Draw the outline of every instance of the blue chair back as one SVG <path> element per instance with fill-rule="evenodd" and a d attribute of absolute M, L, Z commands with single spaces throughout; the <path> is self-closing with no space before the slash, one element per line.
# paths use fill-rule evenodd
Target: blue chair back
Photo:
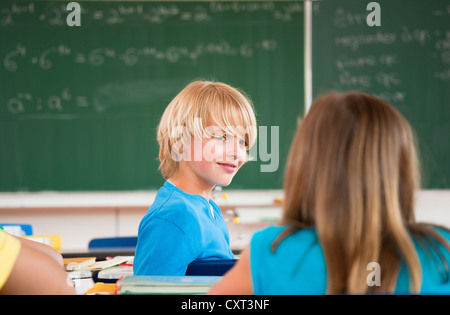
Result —
<path fill-rule="evenodd" d="M 131 237 L 121 237 L 101 238 L 97 238 L 93 239 L 89 242 L 88 247 L 89 249 L 102 248 L 114 247 L 117 248 L 132 247 L 136 247 L 137 243 L 137 236 L 133 236 Z"/>
<path fill-rule="evenodd" d="M 223 276 L 227 271 L 233 267 L 237 260 L 235 259 L 224 259 L 222 260 L 198 260 L 191 263 L 187 268 L 186 275 L 209 276 Z"/>

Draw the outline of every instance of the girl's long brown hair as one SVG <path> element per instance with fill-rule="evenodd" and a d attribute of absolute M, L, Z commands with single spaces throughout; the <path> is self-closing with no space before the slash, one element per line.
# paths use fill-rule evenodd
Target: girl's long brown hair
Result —
<path fill-rule="evenodd" d="M 281 223 L 291 225 L 292 229 L 287 229 L 287 234 L 300 227 L 315 227 L 324 253 L 327 269 L 327 293 L 394 292 L 401 260 L 405 262 L 409 272 L 411 293 L 419 292 L 422 280 L 421 266 L 411 236 L 416 236 L 420 239 L 431 237 L 450 248 L 446 240 L 427 225 L 416 223 L 414 215 L 414 193 L 419 187 L 419 173 L 413 134 L 408 122 L 394 107 L 373 96 L 356 92 L 348 92 L 344 94 L 330 93 L 317 100 L 300 124 L 293 141 L 287 163 L 284 182 L 285 196 L 284 210 Z M 369 273 L 366 268 L 369 262 L 379 262 L 381 269 L 381 286 L 368 286 L 366 279 Z M 274 249 L 286 233 L 273 243 Z"/>

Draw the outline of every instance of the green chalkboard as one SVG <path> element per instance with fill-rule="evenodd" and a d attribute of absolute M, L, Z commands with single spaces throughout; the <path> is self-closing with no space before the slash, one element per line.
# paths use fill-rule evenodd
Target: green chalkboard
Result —
<path fill-rule="evenodd" d="M 370 21 L 375 21 L 375 9 L 367 10 L 367 4 L 372 1 L 352 0 L 325 0 L 313 3 L 312 27 L 313 45 L 312 49 L 313 61 L 313 93 L 315 97 L 329 90 L 360 90 L 378 95 L 398 108 L 410 122 L 418 138 L 423 180 L 422 187 L 430 189 L 450 189 L 450 19 L 450 4 L 448 0 L 423 1 L 419 0 L 384 0 L 376 1 L 379 5 L 381 26 L 369 26 L 366 18 L 370 12 Z"/>
<path fill-rule="evenodd" d="M 19 1 L 1 0 L 0 8 L 0 191 L 88 191 L 158 189 L 164 181 L 158 170 L 156 132 L 157 124 L 164 109 L 173 97 L 187 84 L 196 79 L 221 81 L 242 89 L 250 96 L 255 105 L 259 126 L 267 126 L 271 156 L 259 154 L 238 173 L 229 189 L 281 189 L 285 160 L 298 116 L 303 113 L 303 3 L 299 1 L 270 2 L 266 1 L 225 2 L 193 1 L 78 1 L 81 7 L 81 26 L 67 26 L 67 1 Z M 261 172 L 260 166 L 275 163 L 280 162 L 273 172 Z M 270 145 L 271 131 L 276 136 L 273 126 L 278 126 L 279 134 L 274 146 Z"/>

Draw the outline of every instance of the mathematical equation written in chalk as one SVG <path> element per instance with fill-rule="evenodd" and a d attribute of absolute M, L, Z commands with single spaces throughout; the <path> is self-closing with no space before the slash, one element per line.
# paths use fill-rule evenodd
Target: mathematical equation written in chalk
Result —
<path fill-rule="evenodd" d="M 272 19 L 279 21 L 291 21 L 294 14 L 303 14 L 303 4 L 299 2 L 293 3 L 283 3 L 279 5 L 272 1 L 256 2 L 251 1 L 217 2 L 211 2 L 199 3 L 193 6 L 173 3 L 150 2 L 144 3 L 98 3 L 80 2 L 83 21 L 108 25 L 115 25 L 144 22 L 152 24 L 160 24 L 170 20 L 201 23 L 211 21 L 219 14 L 262 13 L 267 12 Z M 0 28 L 20 24 L 22 15 L 28 18 L 32 17 L 38 22 L 53 26 L 66 26 L 67 3 L 48 3 L 42 4 L 38 2 L 14 2 L 8 5 L 0 5 Z"/>
<path fill-rule="evenodd" d="M 252 57 L 256 51 L 273 51 L 277 49 L 278 44 L 276 40 L 270 39 L 254 42 L 245 42 L 239 45 L 235 46 L 225 40 L 203 43 L 198 43 L 190 47 L 184 46 L 172 46 L 165 48 L 161 48 L 149 46 L 141 47 L 131 47 L 121 50 L 112 47 L 94 48 L 87 52 L 79 52 L 75 50 L 67 45 L 61 44 L 56 45 L 43 50 L 35 54 L 30 55 L 27 46 L 18 43 L 15 48 L 7 52 L 3 59 L 3 64 L 4 69 L 10 72 L 15 72 L 20 70 L 20 63 L 31 63 L 43 70 L 49 70 L 54 66 L 55 60 L 65 58 L 62 62 L 71 62 L 77 64 L 87 64 L 96 67 L 102 66 L 108 62 L 119 62 L 126 66 L 133 66 L 141 62 L 150 62 L 151 60 L 164 61 L 171 63 L 176 63 L 182 60 L 194 62 L 199 58 L 210 55 L 233 56 L 248 58 Z"/>
<path fill-rule="evenodd" d="M 13 115 L 22 114 L 27 114 L 31 113 L 35 114 L 40 113 L 61 113 L 65 110 L 65 106 L 70 103 L 80 108 L 87 108 L 90 106 L 90 102 L 86 96 L 77 96 L 73 95 L 69 88 L 65 88 L 61 91 L 51 95 L 35 97 L 31 92 L 20 92 L 7 100 L 6 105 L 8 112 Z"/>

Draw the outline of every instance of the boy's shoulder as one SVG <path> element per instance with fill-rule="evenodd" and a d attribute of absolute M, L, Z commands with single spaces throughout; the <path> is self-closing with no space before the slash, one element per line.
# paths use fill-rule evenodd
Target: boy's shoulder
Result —
<path fill-rule="evenodd" d="M 147 220 L 155 218 L 183 225 L 184 226 L 190 222 L 198 220 L 198 208 L 204 205 L 196 198 L 191 198 L 188 194 L 180 192 L 179 189 L 174 189 L 172 184 L 164 184 L 158 192 L 156 197 L 145 216 Z"/>
<path fill-rule="evenodd" d="M 158 192 L 154 202 L 150 208 L 151 209 L 160 209 L 173 208 L 182 211 L 188 210 L 189 211 L 195 211 L 200 206 L 205 206 L 204 201 L 201 196 L 195 195 L 191 195 L 181 190 L 170 183 L 166 182 L 161 188 Z"/>

